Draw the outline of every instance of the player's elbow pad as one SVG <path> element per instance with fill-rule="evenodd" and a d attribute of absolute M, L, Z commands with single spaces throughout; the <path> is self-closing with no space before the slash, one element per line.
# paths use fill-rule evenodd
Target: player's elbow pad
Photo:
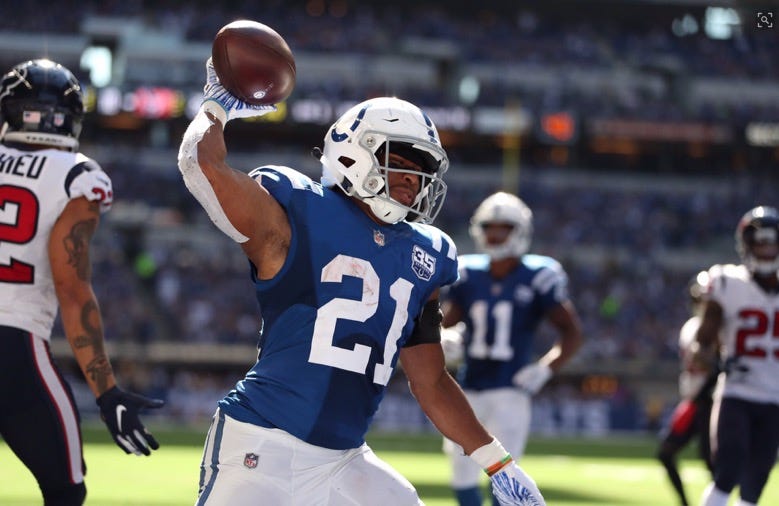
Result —
<path fill-rule="evenodd" d="M 183 178 L 185 185 L 205 210 L 212 221 L 222 232 L 238 243 L 246 242 L 248 238 L 235 228 L 229 220 L 221 206 L 213 188 L 201 168 L 197 158 L 198 145 L 206 130 L 211 126 L 211 122 L 201 109 L 189 126 L 183 137 L 178 156 L 178 166 Z"/>

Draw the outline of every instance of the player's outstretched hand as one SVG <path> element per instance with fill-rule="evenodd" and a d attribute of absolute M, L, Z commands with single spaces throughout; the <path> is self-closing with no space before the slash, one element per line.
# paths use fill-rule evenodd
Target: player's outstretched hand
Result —
<path fill-rule="evenodd" d="M 498 440 L 493 438 L 490 442 L 472 452 L 469 457 L 481 467 L 490 478 L 494 497 L 504 506 L 546 506 L 544 499 L 533 479 L 520 468 Z"/>
<path fill-rule="evenodd" d="M 139 417 L 139 411 L 144 408 L 159 408 L 165 404 L 163 400 L 150 398 L 132 393 L 126 392 L 114 386 L 97 398 L 97 403 L 100 409 L 101 417 L 107 426 L 115 442 L 127 453 L 150 455 L 151 451 L 159 448 L 159 444 L 144 426 Z"/>
<path fill-rule="evenodd" d="M 551 368 L 548 365 L 537 362 L 525 366 L 514 375 L 513 380 L 514 385 L 528 393 L 534 395 L 540 390 L 553 375 Z"/>
<path fill-rule="evenodd" d="M 275 105 L 254 105 L 244 102 L 233 95 L 222 86 L 217 75 L 211 57 L 206 62 L 207 76 L 206 84 L 204 88 L 204 97 L 203 106 L 206 111 L 212 113 L 221 121 L 223 126 L 229 121 L 233 119 L 240 118 L 257 117 L 276 110 Z"/>
<path fill-rule="evenodd" d="M 490 476 L 493 494 L 500 504 L 506 506 L 545 506 L 545 502 L 543 497 L 533 479 L 528 475 L 512 460 L 501 469 Z"/>

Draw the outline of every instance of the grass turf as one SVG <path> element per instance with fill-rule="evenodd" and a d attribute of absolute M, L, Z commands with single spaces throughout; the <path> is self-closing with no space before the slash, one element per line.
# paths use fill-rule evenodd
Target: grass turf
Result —
<path fill-rule="evenodd" d="M 676 501 L 662 468 L 652 457 L 656 441 L 649 437 L 632 436 L 597 439 L 563 438 L 531 438 L 522 466 L 536 479 L 549 505 L 576 506 L 608 505 L 641 506 L 675 505 Z M 87 506 L 176 506 L 193 504 L 196 494 L 201 449 L 206 427 L 182 429 L 155 428 L 154 432 L 163 447 L 150 458 L 126 456 L 111 442 L 107 433 L 101 426 L 86 426 L 84 432 L 88 492 Z M 371 434 L 369 443 L 379 455 L 412 481 L 427 506 L 455 506 L 448 484 L 449 469 L 440 449 L 440 438 L 433 436 Z M 13 455 L 5 443 L 0 442 L 0 476 L 4 477 L 0 492 L 0 504 L 7 506 L 27 506 L 40 504 L 39 492 L 32 477 Z M 683 453 L 680 466 L 690 502 L 696 504 L 708 479 L 706 470 L 690 449 Z M 774 470 L 760 504 L 779 504 L 779 471 Z"/>

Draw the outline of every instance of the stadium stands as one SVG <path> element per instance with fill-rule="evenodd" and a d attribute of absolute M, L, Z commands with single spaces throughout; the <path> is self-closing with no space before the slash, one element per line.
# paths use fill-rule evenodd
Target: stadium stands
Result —
<path fill-rule="evenodd" d="M 706 31 L 706 7 L 686 2 L 656 7 L 644 2 L 599 2 L 612 16 L 580 13 L 571 2 L 481 2 L 478 11 L 463 3 L 425 4 L 331 1 L 209 3 L 166 0 L 129 2 L 82 1 L 47 4 L 11 0 L 3 5 L 18 15 L 0 17 L 0 63 L 5 68 L 23 59 L 49 54 L 75 70 L 96 98 L 83 135 L 84 151 L 92 155 L 112 174 L 118 202 L 99 233 L 95 272 L 109 341 L 118 347 L 169 343 L 238 346 L 251 364 L 260 319 L 247 274 L 249 265 L 237 249 L 214 229 L 179 180 L 174 157 L 187 112 L 198 103 L 211 37 L 227 21 L 242 17 L 260 20 L 282 32 L 298 58 L 298 86 L 277 124 L 233 125 L 237 160 L 245 170 L 261 162 L 285 163 L 316 176 L 317 163 L 301 150 L 317 144 L 338 106 L 370 96 L 391 92 L 432 108 L 453 161 L 448 202 L 436 223 L 455 237 L 463 253 L 472 249 L 465 231 L 472 208 L 488 193 L 508 185 L 534 209 L 537 230 L 534 249 L 562 259 L 571 277 L 571 290 L 583 316 L 587 341 L 569 374 L 577 381 L 621 361 L 658 361 L 674 371 L 676 330 L 686 317 L 683 291 L 690 274 L 715 262 L 735 261 L 732 234 L 739 215 L 756 204 L 779 202 L 776 168 L 779 164 L 779 30 L 756 26 L 756 8 L 740 7 L 731 38 L 713 39 Z M 114 56 L 110 87 L 96 87 L 80 57 L 90 44 L 110 48 Z M 147 356 L 126 355 L 159 368 L 153 385 L 174 384 L 169 393 L 204 389 L 197 378 Z M 154 99 L 143 109 L 140 90 L 156 88 L 172 91 L 163 115 Z M 603 396 L 622 403 L 630 394 L 608 388 Z M 647 379 L 642 401 L 659 394 Z M 202 412 L 175 403 L 182 417 Z M 212 366 L 242 368 L 233 357 Z M 103 109 L 113 96 L 114 113 Z M 518 126 L 509 123 L 516 105 Z M 238 377 L 225 373 L 223 384 Z"/>

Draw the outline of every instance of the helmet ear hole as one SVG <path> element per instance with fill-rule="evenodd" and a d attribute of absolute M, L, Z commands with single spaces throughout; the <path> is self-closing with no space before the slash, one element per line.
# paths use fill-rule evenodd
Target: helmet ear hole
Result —
<path fill-rule="evenodd" d="M 349 168 L 356 162 L 354 159 L 344 156 L 339 156 L 338 160 L 344 167 Z"/>

